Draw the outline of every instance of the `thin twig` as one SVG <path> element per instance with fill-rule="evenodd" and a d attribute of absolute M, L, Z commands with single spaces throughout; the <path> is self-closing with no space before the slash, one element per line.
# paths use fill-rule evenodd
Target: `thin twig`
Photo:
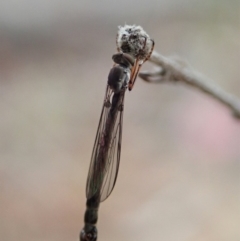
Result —
<path fill-rule="evenodd" d="M 174 82 L 174 83 L 178 82 L 182 82 L 192 86 L 208 94 L 222 103 L 232 110 L 234 116 L 240 120 L 240 100 L 236 97 L 229 93 L 228 93 L 215 84 L 213 81 L 192 69 L 192 68 L 181 60 L 171 58 L 167 58 L 163 56 L 156 52 L 153 52 L 150 61 L 155 64 L 159 66 L 158 70 L 154 72 L 142 72 L 138 75 L 144 80 L 151 83 Z"/>

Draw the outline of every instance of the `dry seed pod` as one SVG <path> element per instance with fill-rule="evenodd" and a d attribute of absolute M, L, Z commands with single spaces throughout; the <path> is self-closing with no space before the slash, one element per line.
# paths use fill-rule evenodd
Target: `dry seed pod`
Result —
<path fill-rule="evenodd" d="M 118 50 L 119 51 L 129 54 L 135 58 L 143 61 L 149 57 L 147 56 L 150 56 L 153 46 L 153 40 L 150 39 L 149 35 L 145 32 L 141 26 L 131 25 L 126 25 L 124 26 L 119 26 L 119 28 L 116 41 Z"/>

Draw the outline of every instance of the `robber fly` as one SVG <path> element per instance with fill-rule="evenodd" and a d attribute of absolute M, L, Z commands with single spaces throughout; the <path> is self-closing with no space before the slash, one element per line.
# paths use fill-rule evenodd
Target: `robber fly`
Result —
<path fill-rule="evenodd" d="M 120 28 L 117 37 L 117 44 L 119 53 L 113 55 L 112 57 L 114 64 L 108 75 L 108 80 L 102 110 L 94 144 L 89 171 L 87 180 L 86 191 L 86 196 L 87 200 L 86 205 L 86 210 L 84 218 L 85 225 L 80 234 L 80 241 L 97 241 L 97 230 L 96 225 L 98 218 L 98 210 L 100 203 L 106 199 L 111 193 L 115 185 L 118 173 L 121 153 L 122 127 L 123 120 L 124 100 L 126 89 L 132 90 L 135 81 L 142 64 L 149 59 L 154 47 L 154 43 L 140 26 L 132 26 L 126 25 Z"/>

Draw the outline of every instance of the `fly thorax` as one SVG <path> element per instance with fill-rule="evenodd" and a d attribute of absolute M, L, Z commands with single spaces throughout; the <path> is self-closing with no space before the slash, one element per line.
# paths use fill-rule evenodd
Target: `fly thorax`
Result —
<path fill-rule="evenodd" d="M 130 69 L 127 67 L 121 64 L 117 65 L 115 65 L 110 71 L 108 78 L 108 84 L 115 94 L 119 92 L 124 88 L 125 88 L 129 80 L 130 76 Z"/>

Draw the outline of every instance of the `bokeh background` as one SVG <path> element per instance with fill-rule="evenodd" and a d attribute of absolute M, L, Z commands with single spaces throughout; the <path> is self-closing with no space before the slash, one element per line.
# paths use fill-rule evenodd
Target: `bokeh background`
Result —
<path fill-rule="evenodd" d="M 188 61 L 192 67 L 209 77 L 226 90 L 240 97 L 240 4 L 238 0 L 194 0 L 104 1 L 9 0 L 0 2 L 0 197 L 0 240 L 5 241 L 54 241 L 77 240 L 82 227 L 85 208 L 85 186 L 92 149 L 103 100 L 108 72 L 112 65 L 111 55 L 116 52 L 115 39 L 118 25 L 140 24 L 156 42 L 155 50 L 166 56 L 176 55 Z M 138 78 L 133 91 L 126 93 L 124 119 L 122 151 L 120 171 L 115 189 L 109 198 L 101 204 L 98 224 L 99 240 L 110 241 L 144 240 L 185 241 L 240 241 L 240 123 L 233 119 L 228 109 L 204 94 L 183 85 L 159 84 L 148 84 Z M 155 67 L 148 62 L 143 68 L 151 70 Z"/>

